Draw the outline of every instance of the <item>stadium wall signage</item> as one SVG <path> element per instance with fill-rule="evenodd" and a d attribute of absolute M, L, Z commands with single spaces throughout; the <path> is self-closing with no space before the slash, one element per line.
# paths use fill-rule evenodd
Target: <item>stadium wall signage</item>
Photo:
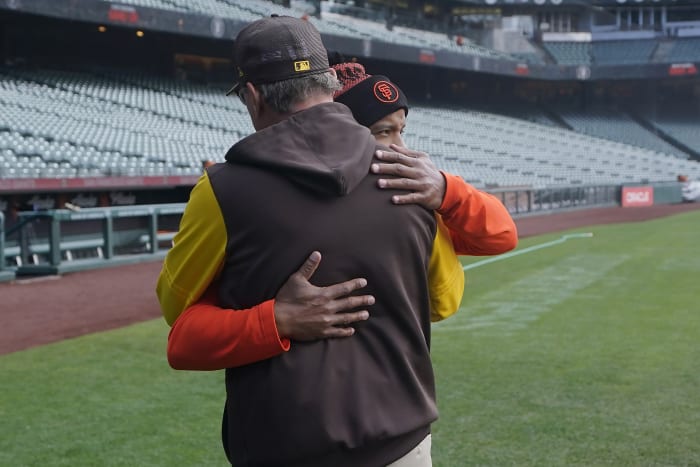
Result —
<path fill-rule="evenodd" d="M 132 24 L 135 24 L 139 22 L 139 16 L 137 11 L 135 8 L 126 6 L 118 5 L 110 5 L 108 13 L 108 20 L 114 22 L 120 22 Z"/>
<path fill-rule="evenodd" d="M 668 72 L 669 76 L 679 76 L 696 75 L 698 74 L 698 70 L 696 65 L 692 63 L 685 63 L 683 64 L 672 64 L 669 68 Z"/>
<path fill-rule="evenodd" d="M 654 191 L 652 186 L 638 186 L 632 187 L 626 186 L 622 188 L 622 198 L 621 203 L 623 207 L 635 207 L 650 206 L 654 204 Z"/>

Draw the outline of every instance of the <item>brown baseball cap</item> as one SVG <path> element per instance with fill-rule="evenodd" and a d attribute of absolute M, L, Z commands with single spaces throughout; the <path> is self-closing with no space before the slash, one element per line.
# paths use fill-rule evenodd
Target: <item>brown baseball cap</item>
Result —
<path fill-rule="evenodd" d="M 264 84 L 326 72 L 329 68 L 327 53 L 318 31 L 313 24 L 306 20 L 287 16 L 271 15 L 273 16 L 255 21 L 241 30 L 235 40 L 233 57 L 238 80 L 226 94 L 235 93 L 248 82 L 255 84 Z"/>

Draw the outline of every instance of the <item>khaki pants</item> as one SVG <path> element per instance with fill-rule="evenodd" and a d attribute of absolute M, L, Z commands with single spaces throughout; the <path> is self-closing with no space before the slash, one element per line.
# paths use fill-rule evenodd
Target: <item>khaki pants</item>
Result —
<path fill-rule="evenodd" d="M 418 445 L 405 455 L 386 467 L 432 467 L 431 448 L 431 436 L 429 433 Z"/>

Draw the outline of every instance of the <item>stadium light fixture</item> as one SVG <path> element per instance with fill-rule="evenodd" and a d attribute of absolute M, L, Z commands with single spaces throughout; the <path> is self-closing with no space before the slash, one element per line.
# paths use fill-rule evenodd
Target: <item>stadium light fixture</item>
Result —
<path fill-rule="evenodd" d="M 99 27 L 97 28 L 100 33 L 103 33 L 107 31 L 107 30 L 106 26 L 102 25 L 99 25 L 101 26 L 97 26 Z"/>
<path fill-rule="evenodd" d="M 137 30 L 136 32 L 136 36 L 140 38 L 144 36 L 145 35 L 143 31 L 141 30 Z"/>

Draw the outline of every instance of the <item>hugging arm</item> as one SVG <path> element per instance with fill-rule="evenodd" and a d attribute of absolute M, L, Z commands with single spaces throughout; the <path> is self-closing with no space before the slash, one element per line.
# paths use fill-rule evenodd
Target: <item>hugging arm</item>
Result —
<path fill-rule="evenodd" d="M 378 151 L 377 157 L 383 162 L 372 164 L 372 172 L 379 174 L 391 175 L 397 178 L 380 178 L 378 184 L 380 188 L 406 190 L 410 193 L 392 196 L 392 202 L 399 204 L 420 204 L 429 209 L 435 209 L 441 216 L 448 229 L 456 253 L 460 255 L 494 255 L 504 253 L 511 250 L 517 246 L 517 229 L 512 218 L 503 204 L 494 196 L 476 189 L 461 177 L 438 170 L 427 154 L 419 151 L 415 151 L 395 145 L 390 145 L 391 151 Z"/>

